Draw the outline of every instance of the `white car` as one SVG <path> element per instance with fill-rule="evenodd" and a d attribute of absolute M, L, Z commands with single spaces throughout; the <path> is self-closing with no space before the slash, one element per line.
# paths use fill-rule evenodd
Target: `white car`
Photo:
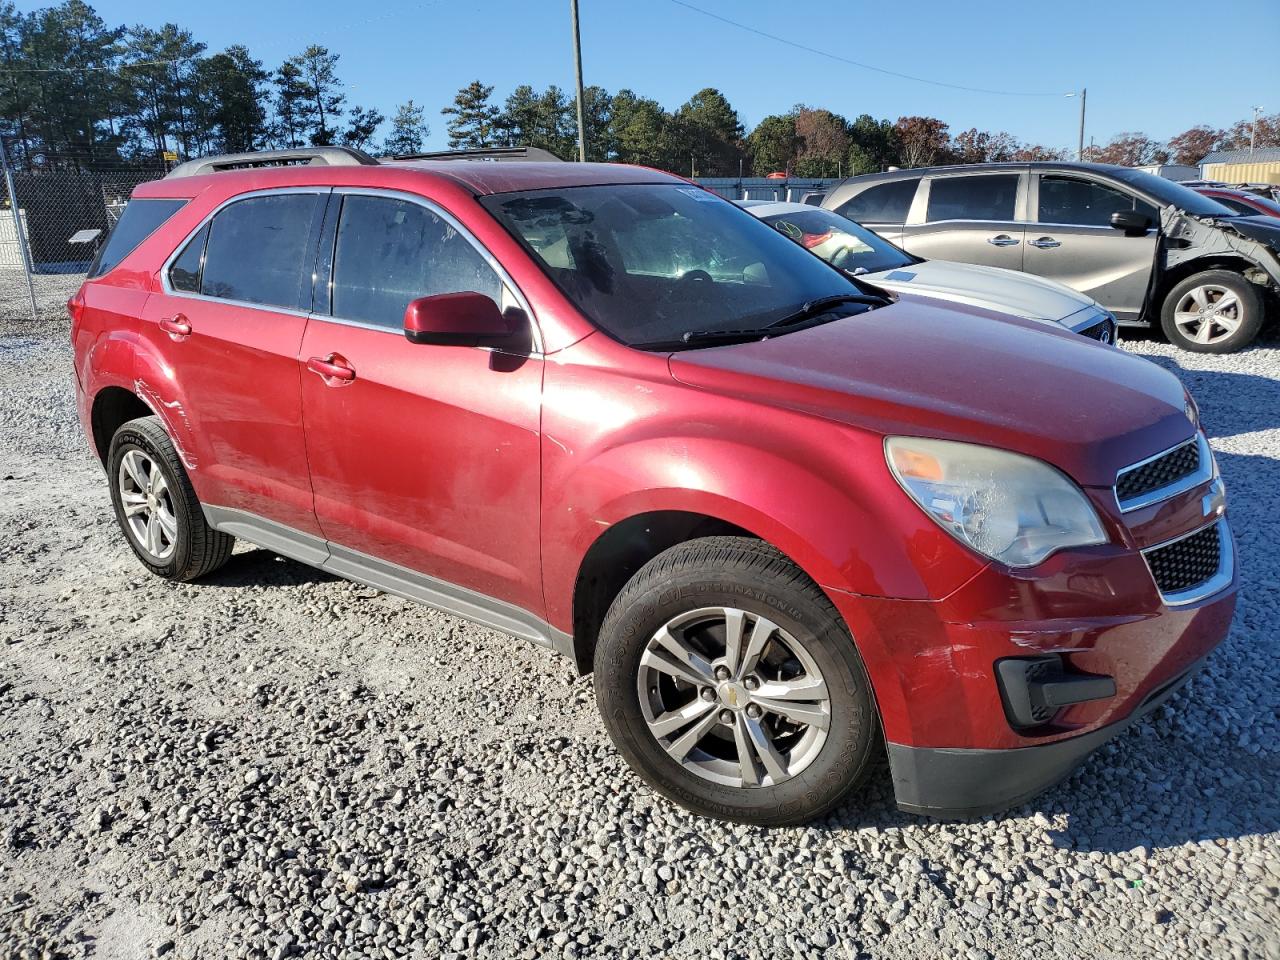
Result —
<path fill-rule="evenodd" d="M 924 260 L 910 255 L 869 230 L 835 212 L 800 203 L 745 200 L 737 204 L 836 267 L 890 291 L 906 291 L 1052 323 L 1104 343 L 1114 344 L 1116 335 L 1116 318 L 1090 297 L 1054 281 L 1008 269 L 937 260 Z"/>

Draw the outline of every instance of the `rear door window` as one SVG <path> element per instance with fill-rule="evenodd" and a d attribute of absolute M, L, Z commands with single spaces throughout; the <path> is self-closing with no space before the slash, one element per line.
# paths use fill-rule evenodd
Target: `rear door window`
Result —
<path fill-rule="evenodd" d="M 190 293 L 199 293 L 201 269 L 203 265 L 206 243 L 210 228 L 207 223 L 187 244 L 171 265 L 169 271 L 169 283 L 174 290 Z"/>
<path fill-rule="evenodd" d="M 1152 224 L 1158 222 L 1157 210 L 1149 204 L 1109 186 L 1093 181 L 1070 177 L 1042 175 L 1039 182 L 1039 223 L 1090 226 L 1109 226 L 1111 215 L 1116 212 L 1135 210 L 1148 216 Z"/>
<path fill-rule="evenodd" d="M 128 203 L 88 271 L 88 278 L 100 277 L 113 269 L 130 253 L 188 201 L 181 199 L 132 199 Z"/>
<path fill-rule="evenodd" d="M 952 220 L 1013 221 L 1015 214 L 1019 174 L 993 174 L 986 175 L 937 177 L 930 184 L 927 218 L 929 222 Z"/>
<path fill-rule="evenodd" d="M 847 218 L 860 223 L 904 223 L 913 201 L 920 178 L 911 178 L 874 185 L 863 191 L 838 208 L 836 212 Z"/>
<path fill-rule="evenodd" d="M 200 282 L 200 293 L 205 296 L 297 310 L 309 310 L 311 305 L 310 278 L 323 199 L 322 195 L 307 193 L 284 193 L 252 197 L 234 202 L 219 212 L 211 221 Z"/>
<path fill-rule="evenodd" d="M 403 330 L 405 309 L 412 300 L 428 296 L 469 291 L 485 294 L 501 305 L 503 301 L 503 282 L 478 249 L 449 223 L 418 203 L 394 198 L 349 195 L 344 198 L 335 242 L 332 293 L 332 314 L 337 318 L 372 324 L 394 330 Z"/>

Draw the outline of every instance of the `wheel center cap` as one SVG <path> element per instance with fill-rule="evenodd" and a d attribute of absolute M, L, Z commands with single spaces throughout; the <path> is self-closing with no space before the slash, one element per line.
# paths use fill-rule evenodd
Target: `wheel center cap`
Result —
<path fill-rule="evenodd" d="M 740 709 L 746 706 L 749 701 L 749 695 L 745 688 L 739 683 L 730 681 L 721 684 L 718 690 L 719 699 L 725 705 L 734 709 Z"/>

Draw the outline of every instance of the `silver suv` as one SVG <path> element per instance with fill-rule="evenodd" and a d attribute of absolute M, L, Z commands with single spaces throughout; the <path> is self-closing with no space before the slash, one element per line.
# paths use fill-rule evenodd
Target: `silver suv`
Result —
<path fill-rule="evenodd" d="M 1130 168 L 1098 164 L 1039 162 L 950 166 L 896 171 L 846 179 L 823 198 L 822 206 L 862 224 L 916 256 L 1016 269 L 1060 281 L 1096 299 L 1124 324 L 1160 324 L 1171 341 L 1188 350 L 1221 353 L 1237 350 L 1253 340 L 1262 326 L 1266 300 L 1280 290 L 1280 221 L 1240 215 L 1210 198 L 1171 181 Z"/>

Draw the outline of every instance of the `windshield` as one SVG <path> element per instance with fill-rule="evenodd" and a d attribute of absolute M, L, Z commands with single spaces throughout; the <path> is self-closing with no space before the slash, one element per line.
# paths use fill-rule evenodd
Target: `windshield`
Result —
<path fill-rule="evenodd" d="M 762 220 L 784 235 L 838 268 L 853 273 L 872 273 L 910 265 L 918 261 L 870 231 L 832 211 L 817 209 L 762 216 Z"/>
<path fill-rule="evenodd" d="M 531 252 L 563 293 L 595 324 L 621 342 L 636 345 L 678 341 L 687 334 L 759 328 L 788 317 L 808 303 L 828 297 L 865 295 L 851 280 L 734 205 L 694 185 L 648 184 L 587 186 L 497 194 L 479 200 Z"/>
<path fill-rule="evenodd" d="M 1108 168 L 1108 173 L 1117 179 L 1153 197 L 1163 205 L 1171 204 L 1188 214 L 1213 217 L 1228 217 L 1237 215 L 1233 211 L 1215 200 L 1181 184 L 1147 172 L 1128 168 Z"/>

